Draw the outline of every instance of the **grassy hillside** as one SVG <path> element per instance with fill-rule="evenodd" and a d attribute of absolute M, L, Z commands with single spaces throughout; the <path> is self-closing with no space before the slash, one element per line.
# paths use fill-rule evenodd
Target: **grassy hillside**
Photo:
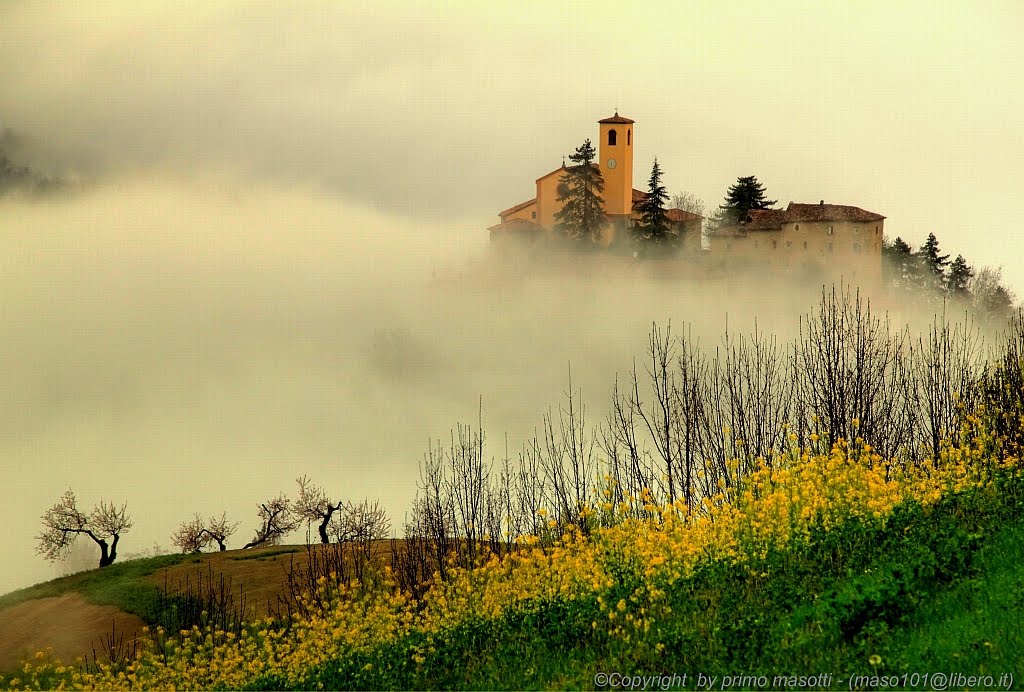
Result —
<path fill-rule="evenodd" d="M 233 688 L 590 688 L 599 673 L 714 675 L 760 676 L 833 674 L 832 687 L 848 687 L 848 676 L 932 671 L 1018 677 L 1024 670 L 1020 632 L 1024 503 L 1020 465 L 1015 457 L 994 465 L 974 448 L 950 449 L 938 463 L 903 469 L 868 453 L 852 454 L 839 444 L 829 454 L 801 455 L 755 474 L 733 499 L 709 503 L 700 518 L 680 516 L 679 507 L 646 506 L 647 518 L 626 518 L 588 533 L 571 531 L 548 548 L 529 540 L 513 555 L 454 572 L 416 603 L 395 589 L 385 571 L 359 588 L 334 589 L 325 608 L 290 623 L 254 623 L 237 632 L 197 628 L 181 637 L 159 634 L 134 662 L 121 661 L 81 671 L 46 662 L 35 664 L 7 685 L 56 686 Z"/>
<path fill-rule="evenodd" d="M 183 555 L 165 555 L 151 558 L 145 558 L 117 563 L 101 570 L 88 570 L 22 589 L 0 596 L 0 611 L 12 606 L 29 600 L 61 595 L 73 591 L 81 593 L 88 601 L 100 605 L 113 605 L 145 619 L 151 615 L 159 596 L 159 588 L 143 578 L 166 568 L 189 561 L 197 561 L 196 557 Z"/>
<path fill-rule="evenodd" d="M 824 299 L 792 357 L 761 337 L 725 349 L 724 361 L 709 361 L 654 327 L 649 352 L 660 423 L 637 426 L 644 405 L 636 387 L 625 399 L 616 392 L 612 439 L 601 448 L 607 457 L 596 465 L 571 395 L 556 421 L 546 418 L 544 441 L 525 446 L 516 469 L 493 469 L 485 460 L 483 432 L 459 426 L 448 448 L 428 452 L 402 547 L 390 554 L 391 569 L 373 561 L 370 538 L 311 551 L 291 590 L 281 617 L 241 620 L 226 613 L 223 587 L 208 578 L 206 595 L 160 601 L 163 617 L 137 650 L 75 668 L 37 656 L 2 686 L 111 688 L 299 689 L 680 687 L 709 689 L 1014 688 L 1024 674 L 1021 545 L 1024 521 L 1024 313 L 992 362 L 975 362 L 970 334 L 939 325 L 911 347 L 905 334 L 892 336 L 857 303 L 840 303 L 833 295 Z M 647 427 L 653 440 L 637 443 L 638 428 Z"/>

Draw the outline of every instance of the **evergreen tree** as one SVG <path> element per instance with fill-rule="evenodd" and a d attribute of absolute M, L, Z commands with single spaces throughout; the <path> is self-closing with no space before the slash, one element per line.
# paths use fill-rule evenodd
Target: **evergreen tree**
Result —
<path fill-rule="evenodd" d="M 945 285 L 948 294 L 962 296 L 966 296 L 968 292 L 968 286 L 970 279 L 974 276 L 974 272 L 967 262 L 963 255 L 958 255 L 950 266 Z"/>
<path fill-rule="evenodd" d="M 635 209 L 640 215 L 639 223 L 633 229 L 634 236 L 638 241 L 664 246 L 677 240 L 678 236 L 673 234 L 666 215 L 666 204 L 669 198 L 665 187 L 661 182 L 662 172 L 658 163 L 655 158 L 649 182 L 648 195 L 641 201 L 636 204 Z"/>
<path fill-rule="evenodd" d="M 896 286 L 909 287 L 918 284 L 920 275 L 918 258 L 914 254 L 910 246 L 898 236 L 891 242 L 883 242 L 883 257 L 886 261 L 891 283 Z"/>
<path fill-rule="evenodd" d="M 930 233 L 926 241 L 921 247 L 916 254 L 922 266 L 924 276 L 926 283 L 934 286 L 945 285 L 945 269 L 950 264 L 949 255 L 940 255 L 939 243 L 934 233 Z"/>
<path fill-rule="evenodd" d="M 765 195 L 765 189 L 755 176 L 738 177 L 736 184 L 729 188 L 723 204 L 719 208 L 719 212 L 714 219 L 715 225 L 734 225 L 743 220 L 751 209 L 767 209 L 773 207 L 778 200 L 766 200 Z"/>
<path fill-rule="evenodd" d="M 588 138 L 570 157 L 573 164 L 564 172 L 558 187 L 557 201 L 565 203 L 554 216 L 556 227 L 570 239 L 597 242 L 600 238 L 601 230 L 605 222 L 603 207 L 604 201 L 600 195 L 603 190 L 603 180 L 598 167 L 592 164 L 597 153 Z"/>

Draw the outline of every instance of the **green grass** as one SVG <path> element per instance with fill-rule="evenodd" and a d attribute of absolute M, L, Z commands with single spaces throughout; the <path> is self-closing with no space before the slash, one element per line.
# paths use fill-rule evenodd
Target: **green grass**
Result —
<path fill-rule="evenodd" d="M 246 553 L 242 555 L 229 557 L 229 559 L 238 561 L 251 560 L 256 560 L 275 559 L 281 555 L 291 554 L 299 552 L 303 548 L 295 547 L 285 547 L 287 548 L 270 549 L 256 553 Z"/>
<path fill-rule="evenodd" d="M 977 554 L 977 574 L 962 581 L 921 607 L 921 625 L 906 630 L 892 640 L 891 655 L 895 664 L 913 665 L 923 669 L 939 670 L 950 667 L 987 673 L 1015 672 L 1019 681 L 1024 673 L 1024 536 L 1024 523 L 1018 522 L 1002 527 Z"/>
<path fill-rule="evenodd" d="M 85 571 L 22 589 L 0 596 L 0 611 L 16 604 L 33 599 L 57 596 L 70 592 L 80 592 L 86 600 L 98 605 L 113 605 L 147 620 L 151 614 L 159 593 L 158 587 L 143 579 L 159 570 L 185 562 L 199 562 L 198 558 L 192 555 L 174 554 L 115 563 L 105 568 Z"/>

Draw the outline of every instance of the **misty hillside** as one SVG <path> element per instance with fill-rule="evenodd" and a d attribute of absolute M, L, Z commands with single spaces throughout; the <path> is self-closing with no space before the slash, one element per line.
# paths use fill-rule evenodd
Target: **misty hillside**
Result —
<path fill-rule="evenodd" d="M 9 684 L 34 686 L 241 688 L 263 689 L 605 686 L 605 672 L 654 670 L 656 666 L 715 675 L 785 676 L 776 687 L 801 689 L 800 677 L 832 670 L 840 687 L 877 687 L 876 678 L 937 666 L 944 656 L 958 660 L 957 674 L 988 676 L 986 685 L 1008 688 L 1024 668 L 1020 637 L 1020 535 L 1024 512 L 1024 314 L 1019 312 L 1002 333 L 984 338 L 971 325 L 937 322 L 916 342 L 871 314 L 867 305 L 845 293 L 824 293 L 790 349 L 759 333 L 728 336 L 716 352 L 703 355 L 688 339 L 656 325 L 651 329 L 645 371 L 615 389 L 609 418 L 594 431 L 571 384 L 562 404 L 514 459 L 491 459 L 482 427 L 460 426 L 425 454 L 415 499 L 405 516 L 402 541 L 384 558 L 373 550 L 379 535 L 374 529 L 322 546 L 321 558 L 290 574 L 285 605 L 262 621 L 240 617 L 214 587 L 163 609 L 193 618 L 157 628 L 131 648 L 75 669 L 40 655 Z M 296 508 L 325 492 L 301 479 Z"/>

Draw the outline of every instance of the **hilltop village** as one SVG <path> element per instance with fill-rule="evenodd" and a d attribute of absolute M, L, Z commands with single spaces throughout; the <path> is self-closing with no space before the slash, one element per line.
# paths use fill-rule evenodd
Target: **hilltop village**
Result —
<path fill-rule="evenodd" d="M 753 209 L 735 223 L 718 227 L 703 234 L 704 217 L 680 208 L 665 209 L 666 219 L 680 238 L 678 260 L 709 267 L 761 267 L 774 273 L 812 276 L 841 273 L 850 280 L 863 285 L 880 285 L 884 216 L 852 205 L 826 204 L 823 199 L 817 203 L 789 203 L 785 209 Z M 649 194 L 633 187 L 635 121 L 617 114 L 599 121 L 597 167 L 603 180 L 603 210 L 606 221 L 597 244 L 627 258 L 637 258 L 629 231 L 640 221 L 639 207 Z M 499 222 L 488 228 L 494 246 L 533 245 L 556 237 L 556 215 L 565 203 L 558 201 L 560 182 L 569 170 L 564 164 L 535 179 L 535 196 L 498 212 Z"/>

